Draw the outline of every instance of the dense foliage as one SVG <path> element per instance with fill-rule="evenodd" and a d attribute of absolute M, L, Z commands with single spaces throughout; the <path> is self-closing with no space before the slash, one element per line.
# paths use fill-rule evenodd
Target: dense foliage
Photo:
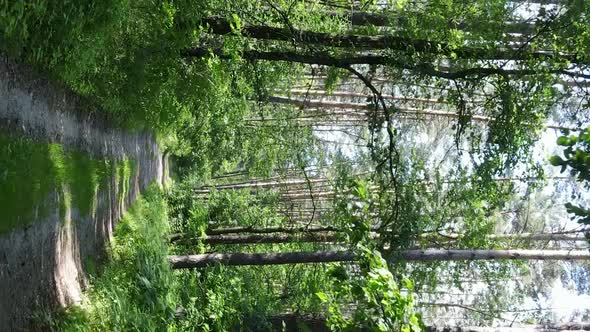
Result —
<path fill-rule="evenodd" d="M 425 328 L 418 311 L 428 312 L 427 307 L 456 307 L 472 311 L 461 322 L 492 325 L 507 319 L 500 314 L 526 301 L 519 293 L 524 286 L 511 283 L 501 290 L 479 291 L 487 285 L 500 285 L 517 273 L 531 273 L 523 264 L 502 262 L 410 262 L 403 259 L 408 250 L 543 248 L 555 239 L 510 241 L 531 232 L 546 233 L 555 229 L 542 218 L 523 217 L 525 195 L 538 191 L 547 170 L 535 144 L 547 130 L 586 126 L 588 119 L 577 114 L 587 111 L 590 52 L 590 9 L 585 0 L 570 0 L 554 6 L 500 0 L 390 1 L 289 1 L 285 0 L 141 1 L 114 0 L 89 3 L 41 0 L 4 2 L 0 6 L 0 49 L 9 55 L 32 64 L 98 105 L 126 130 L 154 130 L 174 165 L 174 184 L 165 194 L 152 188 L 119 225 L 108 263 L 94 279 L 85 304 L 71 310 L 59 327 L 72 330 L 221 331 L 257 331 L 289 329 L 281 314 L 322 313 L 328 327 L 338 331 L 418 331 Z M 172 270 L 166 257 L 215 253 L 256 255 L 308 252 L 326 256 L 327 250 L 352 252 L 356 262 L 319 265 L 285 264 L 233 267 L 215 263 L 198 270 Z M 560 137 L 556 143 L 564 147 L 564 157 L 551 157 L 551 164 L 567 169 L 581 181 L 589 181 L 590 128 L 575 135 Z M 472 292 L 468 304 L 426 301 L 442 290 Z M 590 210 L 574 202 L 566 206 L 583 224 L 589 224 Z M 94 162 L 73 158 L 71 167 Z M 42 182 L 32 195 L 44 193 L 48 185 Z M 466 276 L 476 279 L 476 287 L 465 286 Z M 580 109 L 566 109 L 575 103 Z"/>

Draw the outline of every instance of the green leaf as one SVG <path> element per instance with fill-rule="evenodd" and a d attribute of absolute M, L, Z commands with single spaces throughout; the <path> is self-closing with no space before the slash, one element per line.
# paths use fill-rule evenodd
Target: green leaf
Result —
<path fill-rule="evenodd" d="M 326 302 L 328 301 L 328 297 L 325 293 L 321 292 L 317 292 L 316 295 L 321 301 L 325 303 Z"/>
<path fill-rule="evenodd" d="M 550 163 L 554 166 L 559 166 L 564 164 L 566 162 L 563 160 L 558 156 L 553 156 L 549 158 Z"/>
<path fill-rule="evenodd" d="M 237 32 L 241 31 L 241 21 L 238 15 L 234 13 L 232 15 L 233 20 L 233 24 L 232 25 L 233 29 L 237 31 Z"/>

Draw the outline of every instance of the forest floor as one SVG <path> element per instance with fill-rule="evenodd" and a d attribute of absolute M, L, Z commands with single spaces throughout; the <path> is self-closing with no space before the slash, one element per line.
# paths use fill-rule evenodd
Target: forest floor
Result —
<path fill-rule="evenodd" d="M 152 182 L 163 183 L 167 166 L 153 135 L 146 131 L 130 131 L 117 128 L 104 114 L 61 85 L 41 77 L 30 69 L 0 55 L 0 331 L 17 331 L 29 329 L 31 316 L 41 316 L 57 307 L 69 305 L 81 301 L 82 291 L 88 284 L 88 274 L 93 272 L 97 261 L 104 257 L 107 242 L 111 237 L 114 225 L 137 197 Z"/>

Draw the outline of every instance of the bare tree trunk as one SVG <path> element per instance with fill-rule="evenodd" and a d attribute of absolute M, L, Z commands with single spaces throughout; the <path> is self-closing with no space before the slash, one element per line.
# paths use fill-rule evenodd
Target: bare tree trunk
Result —
<path fill-rule="evenodd" d="M 254 265 L 277 265 L 307 263 L 321 263 L 351 261 L 355 261 L 356 257 L 352 251 L 319 251 L 315 252 L 260 253 L 217 253 L 179 256 L 177 255 L 169 256 L 168 259 L 173 269 L 188 268 L 199 268 L 217 264 L 233 266 Z M 473 260 L 494 260 L 498 259 L 515 260 L 585 260 L 590 259 L 590 252 L 586 250 L 460 250 L 427 249 L 423 250 L 407 250 L 395 253 L 388 259 L 394 261 L 398 259 L 410 261 L 450 261 Z"/>

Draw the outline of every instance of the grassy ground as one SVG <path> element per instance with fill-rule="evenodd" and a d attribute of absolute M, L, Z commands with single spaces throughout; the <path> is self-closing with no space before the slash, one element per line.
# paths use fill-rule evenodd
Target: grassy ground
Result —
<path fill-rule="evenodd" d="M 90 213 L 95 201 L 95 197 L 98 189 L 106 185 L 114 175 L 122 188 L 128 187 L 129 180 L 134 170 L 134 164 L 132 160 L 119 161 L 94 159 L 77 152 L 64 151 L 61 145 L 36 142 L 29 139 L 0 134 L 0 213 L 3 217 L 3 221 L 0 225 L 0 233 L 7 232 L 15 228 L 23 227 L 46 216 L 51 210 L 56 208 L 56 203 L 48 200 L 49 194 L 55 191 L 58 193 L 58 207 L 62 213 L 71 207 L 77 208 L 82 216 Z M 120 192 L 125 195 L 125 190 Z"/>
<path fill-rule="evenodd" d="M 173 277 L 173 273 L 166 260 L 167 250 L 166 234 L 168 229 L 167 210 L 163 195 L 157 186 L 153 185 L 133 205 L 116 227 L 114 238 L 109 251 L 110 260 L 103 266 L 98 268 L 97 274 L 91 277 L 91 287 L 86 293 L 86 298 L 80 306 L 71 307 L 58 319 L 42 322 L 44 328 L 59 331 L 160 331 L 169 330 L 170 322 L 174 320 L 178 295 L 178 284 Z"/>

